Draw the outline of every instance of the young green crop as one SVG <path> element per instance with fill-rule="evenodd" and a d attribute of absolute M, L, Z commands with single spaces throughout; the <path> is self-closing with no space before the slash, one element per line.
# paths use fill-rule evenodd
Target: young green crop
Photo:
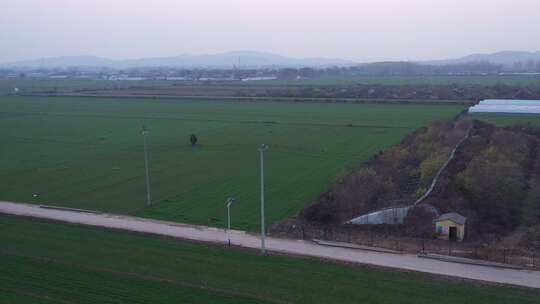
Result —
<path fill-rule="evenodd" d="M 0 183 L 2 187 L 0 199 L 41 204 L 49 204 L 127 214 L 190 223 L 224 227 L 226 215 L 225 198 L 232 196 L 238 200 L 232 209 L 232 227 L 236 229 L 257 230 L 259 221 L 258 147 L 264 143 L 271 147 L 266 154 L 266 207 L 268 224 L 294 215 L 351 168 L 357 167 L 376 153 L 398 143 L 404 136 L 434 120 L 449 119 L 463 110 L 463 106 L 441 105 L 313 104 L 294 103 L 107 99 L 94 98 L 28 97 L 0 97 L 0 128 L 4 134 L 0 156 Z M 142 129 L 143 124 L 148 128 L 151 191 L 153 205 L 148 208 L 145 203 L 145 189 Z M 188 140 L 191 134 L 197 134 L 198 143 L 193 147 Z"/>
<path fill-rule="evenodd" d="M 214 246 L 198 245 L 165 238 L 110 231 L 100 229 L 4 216 L 0 216 L 0 302 L 35 303 L 41 299 L 45 303 L 285 303 L 462 303 L 537 303 L 540 296 L 537 292 L 448 281 L 424 275 L 323 263 L 307 259 L 294 259 L 277 256 L 261 256 L 256 253 Z"/>
<path fill-rule="evenodd" d="M 469 114 L 470 118 L 484 121 L 495 124 L 501 126 L 505 126 L 526 125 L 530 124 L 533 126 L 538 127 L 540 124 L 540 116 L 536 115 L 507 114 L 479 113 Z"/>

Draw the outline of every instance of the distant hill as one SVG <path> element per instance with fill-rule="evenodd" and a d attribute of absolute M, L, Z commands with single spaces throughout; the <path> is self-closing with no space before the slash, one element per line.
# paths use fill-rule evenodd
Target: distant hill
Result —
<path fill-rule="evenodd" d="M 5 67 L 53 68 L 82 67 L 91 67 L 96 68 L 100 67 L 115 68 L 158 67 L 208 68 L 217 68 L 248 67 L 252 68 L 271 67 L 317 67 L 340 66 L 350 66 L 358 64 L 350 61 L 340 59 L 324 58 L 295 58 L 278 55 L 270 53 L 249 51 L 236 51 L 216 54 L 202 55 L 184 55 L 169 57 L 163 57 L 147 58 L 124 60 L 114 60 L 93 56 L 70 56 L 39 59 L 2 64 L 0 66 Z"/>
<path fill-rule="evenodd" d="M 485 54 L 474 54 L 459 58 L 454 59 L 450 59 L 430 61 L 425 61 L 420 63 L 427 64 L 439 65 L 458 64 L 474 62 L 488 62 L 501 65 L 508 66 L 512 66 L 514 63 L 519 62 L 525 63 L 528 61 L 540 61 L 540 51 L 535 52 L 515 51 L 502 51 L 497 53 Z"/>
<path fill-rule="evenodd" d="M 397 67 L 399 71 L 406 71 L 417 68 L 414 64 L 438 66 L 457 65 L 471 63 L 487 62 L 512 68 L 514 64 L 518 62 L 524 65 L 531 61 L 535 64 L 540 61 L 540 52 L 510 51 L 505 51 L 489 54 L 474 54 L 459 58 L 429 61 L 407 62 L 383 62 L 362 64 L 352 61 L 334 58 L 294 58 L 266 52 L 246 51 L 235 51 L 222 53 L 202 55 L 191 55 L 187 54 L 168 57 L 153 57 L 124 60 L 115 60 L 94 56 L 75 56 L 53 57 L 0 64 L 4 68 L 67 68 L 71 67 L 123 69 L 149 67 L 202 68 L 216 68 L 229 69 L 234 67 L 245 68 L 293 68 L 310 67 L 317 68 L 338 66 L 343 67 L 357 66 L 368 71 L 373 70 L 377 71 Z"/>

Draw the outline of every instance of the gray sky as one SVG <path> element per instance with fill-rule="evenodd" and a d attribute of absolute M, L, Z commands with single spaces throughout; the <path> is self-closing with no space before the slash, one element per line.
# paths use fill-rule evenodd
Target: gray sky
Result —
<path fill-rule="evenodd" d="M 435 59 L 460 56 L 480 52 L 493 52 L 503 50 L 540 51 L 540 0 L 263 0 L 0 0 L 0 62 L 68 55 L 94 55 L 119 59 L 186 54 L 204 54 L 238 50 L 266 51 L 296 57 L 336 57 L 358 61 Z"/>

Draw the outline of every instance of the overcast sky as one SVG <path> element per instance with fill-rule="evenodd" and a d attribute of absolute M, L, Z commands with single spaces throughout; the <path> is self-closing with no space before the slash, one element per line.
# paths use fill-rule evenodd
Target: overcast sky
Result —
<path fill-rule="evenodd" d="M 119 59 L 186 54 L 205 54 L 237 50 L 267 51 L 294 57 L 333 57 L 359 61 L 436 59 L 503 50 L 540 51 L 540 0 L 310 0 L 0 0 L 0 62 L 68 55 L 94 55 Z"/>

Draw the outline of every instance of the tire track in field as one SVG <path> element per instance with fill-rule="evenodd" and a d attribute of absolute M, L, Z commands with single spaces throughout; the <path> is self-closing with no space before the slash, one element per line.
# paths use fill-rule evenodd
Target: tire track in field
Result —
<path fill-rule="evenodd" d="M 332 127 L 370 128 L 381 129 L 392 129 L 411 128 L 411 126 L 403 125 L 397 125 L 393 126 L 387 125 L 379 125 L 359 124 L 347 123 L 341 124 L 323 123 L 307 122 L 303 123 L 297 122 L 282 122 L 270 120 L 243 120 L 219 119 L 203 119 L 179 117 L 155 116 L 133 116 L 111 115 L 85 114 L 63 113 L 39 113 L 17 112 L 0 112 L 0 115 L 11 114 L 23 116 L 42 116 L 63 117 L 74 118 L 72 117 L 87 118 L 125 119 L 128 120 L 159 120 L 182 121 L 209 122 L 231 123 L 242 124 L 256 124 L 279 125 L 313 126 Z"/>
<path fill-rule="evenodd" d="M 0 291 L 26 296 L 37 299 L 51 301 L 54 303 L 71 304 L 76 304 L 76 302 L 67 301 L 62 299 L 54 298 L 52 298 L 48 296 L 30 292 L 18 290 L 19 289 L 12 289 L 8 288 L 0 287 Z"/>
<path fill-rule="evenodd" d="M 42 143 L 59 144 L 103 148 L 112 147 L 123 147 L 116 150 L 118 152 L 134 152 L 134 148 L 142 151 L 142 145 L 138 144 L 133 145 L 129 145 L 109 143 L 95 143 L 75 141 L 70 141 L 51 139 L 25 137 L 7 136 L 7 138 L 19 143 L 36 144 Z M 337 154 L 333 152 L 331 157 L 326 155 L 326 152 L 322 149 L 310 149 L 300 146 L 295 146 L 275 144 L 270 146 L 277 148 L 274 150 L 285 153 L 289 153 L 288 152 L 317 158 L 326 159 L 351 160 L 349 159 L 364 151 L 360 151 L 357 153 L 341 153 Z M 202 152 L 234 152 L 237 147 L 247 147 L 256 149 L 258 145 L 246 144 L 231 144 L 207 145 L 200 145 Z M 191 146 L 170 144 L 153 144 L 150 146 L 154 149 L 173 150 L 180 152 L 189 151 L 193 149 Z"/>

